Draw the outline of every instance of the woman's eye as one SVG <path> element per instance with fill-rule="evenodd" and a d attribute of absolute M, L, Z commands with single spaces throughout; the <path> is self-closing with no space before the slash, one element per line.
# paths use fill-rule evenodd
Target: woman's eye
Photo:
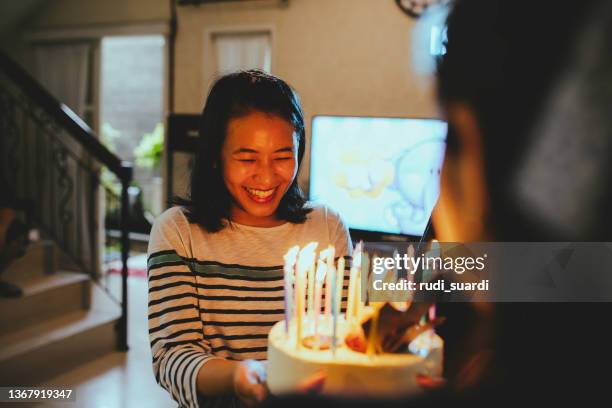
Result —
<path fill-rule="evenodd" d="M 238 159 L 239 162 L 250 163 L 254 163 L 255 161 L 255 159 Z"/>
<path fill-rule="evenodd" d="M 280 157 L 275 159 L 275 160 L 279 161 L 283 161 L 292 160 L 292 157 Z"/>

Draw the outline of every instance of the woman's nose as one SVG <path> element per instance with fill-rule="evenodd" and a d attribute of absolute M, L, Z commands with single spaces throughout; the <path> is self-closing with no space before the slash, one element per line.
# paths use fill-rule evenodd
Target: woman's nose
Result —
<path fill-rule="evenodd" d="M 263 184 L 271 183 L 274 179 L 275 174 L 273 165 L 272 161 L 268 160 L 262 160 L 258 162 L 258 165 L 255 173 L 255 177 L 257 181 Z"/>

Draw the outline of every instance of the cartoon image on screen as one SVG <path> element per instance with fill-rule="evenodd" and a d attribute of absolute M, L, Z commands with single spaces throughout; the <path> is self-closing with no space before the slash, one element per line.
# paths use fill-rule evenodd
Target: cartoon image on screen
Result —
<path fill-rule="evenodd" d="M 439 181 L 445 146 L 446 126 L 444 122 L 432 119 L 365 118 L 317 116 L 313 121 L 311 158 L 310 195 L 315 202 L 323 203 L 338 211 L 351 228 L 388 233 L 398 233 L 416 236 L 423 234 L 439 194 Z"/>

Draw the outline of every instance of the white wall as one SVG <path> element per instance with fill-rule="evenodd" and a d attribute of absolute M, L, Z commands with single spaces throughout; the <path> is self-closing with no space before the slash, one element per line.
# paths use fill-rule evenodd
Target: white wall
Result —
<path fill-rule="evenodd" d="M 211 80 L 205 74 L 204 33 L 212 28 L 274 27 L 273 65 L 272 71 L 295 87 L 300 94 L 306 117 L 308 133 L 312 116 L 319 114 L 385 116 L 410 116 L 425 117 L 437 115 L 432 88 L 415 75 L 410 61 L 411 33 L 415 21 L 402 13 L 392 0 L 291 0 L 288 8 L 275 7 L 275 1 L 240 4 L 229 3 L 197 6 L 183 6 L 178 8 L 178 31 L 176 47 L 175 111 L 180 112 L 200 112 Z M 307 154 L 300 176 L 302 187 L 307 185 L 309 163 Z"/>
<path fill-rule="evenodd" d="M 312 116 L 318 114 L 384 116 L 408 116 L 425 117 L 437 115 L 432 87 L 414 74 L 410 59 L 411 39 L 415 20 L 403 14 L 392 0 L 289 0 L 289 7 L 278 7 L 278 0 L 261 0 L 243 3 L 221 3 L 197 6 L 178 6 L 178 31 L 176 44 L 174 105 L 176 113 L 200 113 L 212 78 L 206 75 L 205 32 L 219 28 L 272 27 L 274 34 L 272 71 L 295 87 L 300 94 L 306 118 L 308 136 Z M 170 21 L 170 0 L 55 0 L 46 3 L 27 25 L 27 31 L 49 29 L 139 24 L 151 22 Z M 309 160 L 308 151 L 300 176 L 302 187 L 307 185 Z"/>

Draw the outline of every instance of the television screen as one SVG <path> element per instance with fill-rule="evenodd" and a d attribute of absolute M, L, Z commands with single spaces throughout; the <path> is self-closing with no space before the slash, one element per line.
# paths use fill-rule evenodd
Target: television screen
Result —
<path fill-rule="evenodd" d="M 310 196 L 312 201 L 326 205 L 337 211 L 351 229 L 415 236 L 423 236 L 433 208 L 439 196 L 439 182 L 444 153 L 447 128 L 445 121 L 433 119 L 355 117 L 317 116 L 313 118 L 311 143 Z"/>

